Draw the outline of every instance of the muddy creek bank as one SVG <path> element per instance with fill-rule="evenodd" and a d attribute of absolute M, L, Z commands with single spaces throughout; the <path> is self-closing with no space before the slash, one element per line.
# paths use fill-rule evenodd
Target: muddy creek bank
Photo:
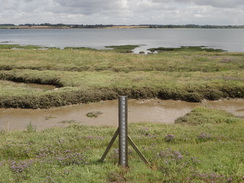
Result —
<path fill-rule="evenodd" d="M 19 82 L 9 81 L 4 80 L 0 80 L 1 81 L 7 82 L 6 83 L 14 86 L 26 88 L 30 88 L 36 90 L 54 90 L 58 88 L 55 85 L 47 84 L 30 83 Z"/>
<path fill-rule="evenodd" d="M 32 124 L 37 130 L 40 130 L 56 126 L 66 126 L 72 124 L 82 124 L 99 126 L 103 125 L 112 126 L 118 126 L 118 100 L 113 100 L 111 101 L 103 101 L 96 103 L 85 104 L 68 106 L 48 109 L 0 109 L 0 130 L 25 130 L 28 124 Z M 195 103 L 180 101 L 152 99 L 154 100 L 128 100 L 128 119 L 129 123 L 136 122 L 145 122 L 168 123 L 173 123 L 179 117 L 183 116 L 188 113 L 194 108 L 198 106 L 205 106 L 228 111 L 239 117 L 244 117 L 244 100 L 242 99 L 223 100 L 215 101 L 205 101 L 201 103 Z M 96 117 L 88 117 L 87 114 L 93 112 L 100 114 Z"/>

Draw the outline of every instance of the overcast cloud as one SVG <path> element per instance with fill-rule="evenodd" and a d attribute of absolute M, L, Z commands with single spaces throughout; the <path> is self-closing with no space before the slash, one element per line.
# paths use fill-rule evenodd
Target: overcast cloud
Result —
<path fill-rule="evenodd" d="M 30 23 L 54 23 L 87 24 L 125 24 L 129 25 L 134 24 L 193 24 L 236 25 L 244 25 L 244 0 L 0 0 L 0 24 L 9 23 L 19 24 Z"/>

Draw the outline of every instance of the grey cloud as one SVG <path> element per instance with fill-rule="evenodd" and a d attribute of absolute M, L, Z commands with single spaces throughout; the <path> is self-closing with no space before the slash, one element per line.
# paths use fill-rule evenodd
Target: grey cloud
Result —
<path fill-rule="evenodd" d="M 99 23 L 106 24 L 143 24 L 147 23 L 158 24 L 186 24 L 190 23 L 203 24 L 244 24 L 244 0 L 0 0 L 0 23 L 14 23 L 18 24 L 25 23 L 42 23 L 46 22 L 55 23 L 72 23 L 95 24 Z"/>
<path fill-rule="evenodd" d="M 152 0 L 153 3 L 167 4 L 168 3 L 182 3 L 180 4 L 188 3 L 192 3 L 198 5 L 210 6 L 214 7 L 227 8 L 239 8 L 240 6 L 244 6 L 244 1 L 242 0 Z"/>
<path fill-rule="evenodd" d="M 37 11 L 44 12 L 48 11 L 52 11 L 52 8 L 50 7 L 52 4 L 52 0 L 41 0 L 43 1 L 35 0 L 10 0 L 2 2 L 4 0 L 0 0 L 0 5 L 1 3 L 0 10 L 1 12 L 5 12 L 7 10 L 14 12 L 18 11 L 22 11 L 26 13 L 31 13 Z"/>
<path fill-rule="evenodd" d="M 17 7 L 18 8 L 20 4 L 20 1 L 16 0 L 12 0 L 6 1 L 0 0 L 0 4 L 1 4 L 0 8 L 3 12 L 3 10 L 15 9 Z"/>
<path fill-rule="evenodd" d="M 101 12 L 108 11 L 120 10 L 122 8 L 121 3 L 123 1 L 119 0 L 102 0 L 104 1 L 98 0 L 55 0 L 56 3 L 60 5 L 60 11 L 74 13 L 78 13 L 86 15 L 88 15 Z"/>
<path fill-rule="evenodd" d="M 199 5 L 209 5 L 215 7 L 231 8 L 237 8 L 244 5 L 244 1 L 242 0 L 194 0 L 196 1 L 192 1 Z"/>

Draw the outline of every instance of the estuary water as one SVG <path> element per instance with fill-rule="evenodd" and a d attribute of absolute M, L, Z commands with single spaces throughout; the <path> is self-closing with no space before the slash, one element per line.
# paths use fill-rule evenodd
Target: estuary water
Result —
<path fill-rule="evenodd" d="M 83 104 L 47 109 L 3 109 L 5 108 L 0 109 L 0 129 L 8 131 L 11 130 L 25 130 L 28 124 L 32 124 L 38 130 L 42 130 L 47 128 L 59 126 L 62 127 L 72 124 L 78 124 L 98 126 L 118 126 L 118 100 L 112 100 L 110 101 L 102 101 L 95 103 Z M 244 100 L 242 99 L 221 100 L 215 101 L 204 101 L 200 103 L 194 103 L 181 101 L 153 99 L 147 100 L 138 100 L 132 99 L 128 101 L 128 123 L 141 122 L 166 123 L 173 124 L 176 119 L 187 114 L 193 109 L 198 106 L 203 106 L 227 111 L 239 117 L 244 117 Z M 95 118 L 86 117 L 88 112 L 99 112 L 99 116 Z"/>
<path fill-rule="evenodd" d="M 166 47 L 195 46 L 204 46 L 217 49 L 222 49 L 231 52 L 244 52 L 244 29 L 150 29 L 143 28 L 139 29 L 45 29 L 41 30 L 23 29 L 12 29 L 8 30 L 0 29 L 0 43 L 28 45 L 37 45 L 51 47 L 57 47 L 61 48 L 68 47 L 87 47 L 99 49 L 103 49 L 105 46 L 116 45 L 141 45 L 140 47 L 135 49 L 134 52 L 138 53 L 141 51 L 145 51 L 149 48 Z"/>

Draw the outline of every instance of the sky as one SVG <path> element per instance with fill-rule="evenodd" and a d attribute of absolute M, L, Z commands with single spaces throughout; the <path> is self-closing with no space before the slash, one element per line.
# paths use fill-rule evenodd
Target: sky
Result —
<path fill-rule="evenodd" d="M 59 23 L 70 24 L 103 24 L 126 25 L 153 24 L 159 24 L 163 25 L 168 24 L 174 24 L 183 25 L 187 24 L 212 25 L 244 25 L 244 0 L 0 0 L 0 24 L 4 24 L 8 23 L 15 24 L 36 23 L 34 24 L 47 23 L 55 24 Z"/>

